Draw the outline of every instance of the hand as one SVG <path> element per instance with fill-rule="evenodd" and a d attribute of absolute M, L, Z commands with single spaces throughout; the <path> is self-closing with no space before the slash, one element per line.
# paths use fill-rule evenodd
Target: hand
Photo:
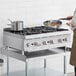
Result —
<path fill-rule="evenodd" d="M 71 21 L 70 21 L 66 23 L 68 26 L 71 26 Z"/>
<path fill-rule="evenodd" d="M 71 20 L 73 16 L 67 16 L 67 20 Z"/>
<path fill-rule="evenodd" d="M 72 30 L 76 29 L 76 24 L 75 24 L 71 21 L 65 24 L 69 25 L 67 26 L 71 26 L 70 27 Z"/>

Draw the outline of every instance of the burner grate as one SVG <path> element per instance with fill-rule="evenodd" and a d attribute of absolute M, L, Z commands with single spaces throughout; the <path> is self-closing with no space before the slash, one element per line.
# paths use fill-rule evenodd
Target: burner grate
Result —
<path fill-rule="evenodd" d="M 68 31 L 68 29 L 57 29 L 49 27 L 44 26 L 41 26 L 37 27 L 25 28 L 21 31 L 14 31 L 10 29 L 12 28 L 5 28 L 4 31 L 10 32 L 15 34 L 26 35 L 38 34 L 51 32 L 64 31 Z"/>

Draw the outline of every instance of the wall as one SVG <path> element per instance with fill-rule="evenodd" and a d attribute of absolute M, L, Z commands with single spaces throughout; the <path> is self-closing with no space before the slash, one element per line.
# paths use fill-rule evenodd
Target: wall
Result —
<path fill-rule="evenodd" d="M 11 19 L 12 21 L 15 20 L 23 20 L 24 22 L 24 27 L 28 27 L 42 25 L 43 21 L 51 19 L 58 19 L 60 17 L 66 17 L 68 15 L 72 15 L 75 8 L 75 5 L 76 1 L 74 0 L 0 0 L 0 26 L 1 30 L 0 34 L 1 32 L 0 37 L 0 42 L 2 46 L 2 29 L 9 26 L 6 25 L 11 22 L 8 21 L 8 19 Z"/>
<path fill-rule="evenodd" d="M 31 25 L 35 26 L 34 25 L 36 26 L 38 24 L 42 24 L 43 21 L 47 19 L 55 19 L 60 17 L 64 17 L 68 15 L 72 15 L 75 8 L 75 0 L 69 0 L 71 1 L 67 0 L 63 0 L 65 1 L 59 0 L 0 0 L 0 11 L 1 9 L 0 14 L 0 23 L 1 23 L 0 27 L 4 27 L 8 26 L 6 24 L 9 22 L 8 19 L 15 20 L 22 20 L 24 21 L 24 25 L 26 26 Z M 72 4 L 73 2 L 73 6 Z"/>

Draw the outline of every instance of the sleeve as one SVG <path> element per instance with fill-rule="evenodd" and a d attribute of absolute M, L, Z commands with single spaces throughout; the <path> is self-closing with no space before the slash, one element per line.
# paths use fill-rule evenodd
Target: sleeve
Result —
<path fill-rule="evenodd" d="M 70 25 L 72 30 L 75 30 L 76 28 L 76 8 L 75 10 L 71 21 L 71 25 Z"/>

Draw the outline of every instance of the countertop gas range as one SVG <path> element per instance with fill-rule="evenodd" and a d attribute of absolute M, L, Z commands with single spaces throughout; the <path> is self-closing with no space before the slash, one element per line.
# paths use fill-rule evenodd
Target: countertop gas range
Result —
<path fill-rule="evenodd" d="M 4 46 L 8 46 L 10 48 L 17 49 L 18 50 L 30 52 L 34 51 L 38 51 L 41 50 L 54 48 L 59 47 L 65 46 L 69 44 L 70 40 L 70 31 L 67 29 L 61 29 L 63 28 L 57 29 L 53 28 L 44 26 L 39 26 L 35 27 L 25 28 L 21 31 L 14 31 L 10 29 L 12 28 L 4 28 L 3 35 L 3 42 Z"/>

